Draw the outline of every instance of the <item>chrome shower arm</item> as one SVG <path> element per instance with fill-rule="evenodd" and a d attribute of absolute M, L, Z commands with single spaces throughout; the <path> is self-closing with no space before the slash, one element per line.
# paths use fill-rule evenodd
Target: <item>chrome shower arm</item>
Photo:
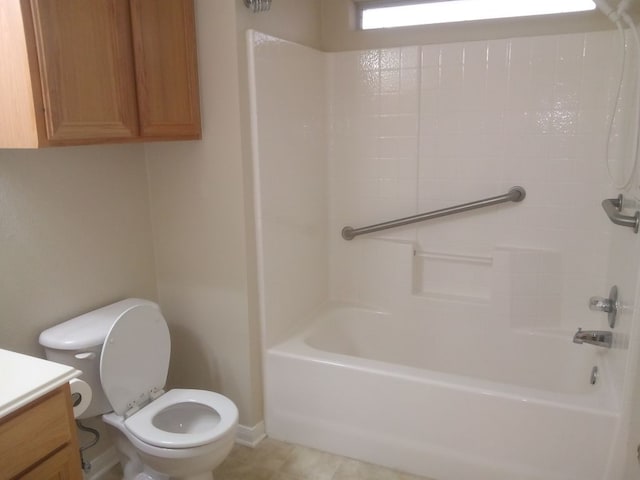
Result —
<path fill-rule="evenodd" d="M 244 0 L 245 6 L 255 13 L 261 12 L 265 12 L 269 10 L 271 5 L 271 0 Z"/>

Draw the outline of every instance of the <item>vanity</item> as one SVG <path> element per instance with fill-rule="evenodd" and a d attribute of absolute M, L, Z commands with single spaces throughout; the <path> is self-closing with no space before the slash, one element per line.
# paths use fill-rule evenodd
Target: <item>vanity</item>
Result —
<path fill-rule="evenodd" d="M 81 372 L 71 367 L 13 352 L 0 349 L 0 480 L 23 479 L 35 480 L 50 479 L 81 480 L 82 476 L 77 437 L 73 413 L 69 381 L 78 376 Z"/>

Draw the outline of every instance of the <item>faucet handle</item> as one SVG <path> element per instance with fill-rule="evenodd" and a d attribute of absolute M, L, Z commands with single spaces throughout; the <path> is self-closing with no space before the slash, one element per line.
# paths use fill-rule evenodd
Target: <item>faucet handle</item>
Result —
<path fill-rule="evenodd" d="M 612 311 L 613 307 L 612 303 L 610 299 L 598 296 L 592 296 L 589 300 L 589 309 L 593 311 L 602 311 L 608 313 Z"/>
<path fill-rule="evenodd" d="M 618 300 L 618 291 L 617 286 L 614 285 L 609 292 L 609 297 L 607 298 L 596 296 L 589 298 L 589 309 L 595 311 L 601 311 L 607 313 L 610 328 L 614 328 L 619 307 Z"/>

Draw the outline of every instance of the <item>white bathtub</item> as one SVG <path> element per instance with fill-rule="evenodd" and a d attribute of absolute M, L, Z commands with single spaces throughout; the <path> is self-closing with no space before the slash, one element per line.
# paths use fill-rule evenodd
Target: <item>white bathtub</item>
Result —
<path fill-rule="evenodd" d="M 333 306 L 321 313 L 306 331 L 266 351 L 266 411 L 267 431 L 270 436 L 441 480 L 606 480 L 607 459 L 619 415 L 604 376 L 595 386 L 588 382 L 593 365 L 603 371 L 603 348 L 572 344 L 570 336 L 534 335 L 510 331 L 500 339 L 480 322 L 466 321 L 465 325 L 441 321 L 423 321 L 395 318 L 386 314 L 348 306 Z"/>

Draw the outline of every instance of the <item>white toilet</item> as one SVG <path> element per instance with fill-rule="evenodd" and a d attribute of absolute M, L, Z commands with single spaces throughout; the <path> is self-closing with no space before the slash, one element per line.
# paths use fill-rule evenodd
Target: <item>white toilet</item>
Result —
<path fill-rule="evenodd" d="M 224 460 L 233 446 L 238 419 L 238 411 L 234 403 L 222 395 L 210 391 L 186 389 L 164 391 L 170 356 L 170 339 L 168 327 L 157 304 L 142 299 L 127 299 L 77 317 L 42 332 L 39 339 L 48 359 L 72 366 L 84 372 L 81 378 L 91 386 L 93 395 L 89 406 L 79 419 L 100 415 L 109 428 L 123 467 L 125 480 L 164 480 L 168 479 L 209 480 L 213 478 L 211 471 Z"/>

